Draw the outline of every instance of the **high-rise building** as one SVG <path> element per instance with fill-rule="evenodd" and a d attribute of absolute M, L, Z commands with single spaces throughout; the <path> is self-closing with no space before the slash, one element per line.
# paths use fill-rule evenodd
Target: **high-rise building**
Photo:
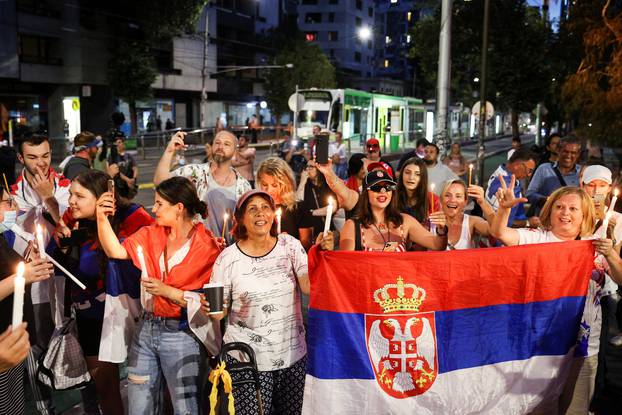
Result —
<path fill-rule="evenodd" d="M 307 41 L 317 43 L 341 73 L 349 76 L 369 78 L 374 76 L 374 23 L 375 13 L 373 0 L 301 0 L 298 7 L 298 27 L 304 34 Z"/>

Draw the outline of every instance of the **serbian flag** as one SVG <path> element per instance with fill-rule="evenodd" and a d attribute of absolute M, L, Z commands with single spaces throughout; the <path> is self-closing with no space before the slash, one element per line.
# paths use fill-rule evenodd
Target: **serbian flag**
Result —
<path fill-rule="evenodd" d="M 310 251 L 309 267 L 311 292 L 308 320 L 308 361 L 303 410 L 304 414 L 437 414 L 472 413 L 525 414 L 555 404 L 561 392 L 576 343 L 594 256 L 590 241 L 573 242 L 445 252 L 379 253 Z"/>

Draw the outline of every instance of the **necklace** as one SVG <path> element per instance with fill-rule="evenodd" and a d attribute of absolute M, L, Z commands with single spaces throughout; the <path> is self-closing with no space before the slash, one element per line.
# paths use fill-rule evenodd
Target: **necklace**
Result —
<path fill-rule="evenodd" d="M 381 228 L 384 229 L 386 228 L 386 225 L 383 223 L 380 224 L 380 227 L 374 223 L 372 224 L 380 235 L 383 241 L 383 250 L 384 248 L 388 242 L 388 240 L 386 239 L 381 231 Z M 387 230 L 387 237 L 389 240 L 390 238 L 390 234 Z"/>

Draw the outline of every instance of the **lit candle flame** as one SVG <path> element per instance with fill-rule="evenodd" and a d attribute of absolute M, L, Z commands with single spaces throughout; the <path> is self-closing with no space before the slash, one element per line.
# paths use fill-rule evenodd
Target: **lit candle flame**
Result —
<path fill-rule="evenodd" d="M 17 273 L 16 277 L 19 278 L 23 278 L 23 277 L 25 270 L 25 265 L 23 261 L 19 263 L 17 269 Z"/>

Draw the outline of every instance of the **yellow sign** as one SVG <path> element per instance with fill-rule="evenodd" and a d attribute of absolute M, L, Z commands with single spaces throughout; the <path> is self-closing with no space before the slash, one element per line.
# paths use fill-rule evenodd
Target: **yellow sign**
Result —
<path fill-rule="evenodd" d="M 75 111 L 79 111 L 80 107 L 80 102 L 78 98 L 73 98 L 72 101 L 72 109 Z"/>

